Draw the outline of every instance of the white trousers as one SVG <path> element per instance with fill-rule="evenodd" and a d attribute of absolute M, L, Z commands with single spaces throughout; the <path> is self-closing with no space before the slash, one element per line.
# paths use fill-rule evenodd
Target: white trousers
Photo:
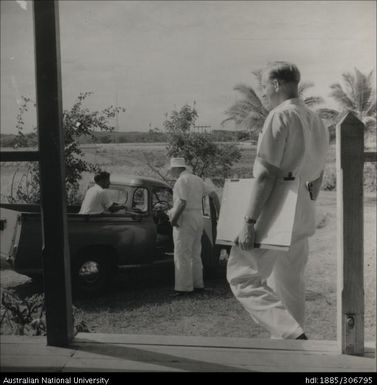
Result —
<path fill-rule="evenodd" d="M 236 246 L 232 247 L 227 267 L 227 279 L 233 293 L 250 315 L 254 321 L 266 328 L 271 333 L 271 338 L 294 339 L 304 332 L 303 330 L 305 306 L 305 295 L 304 272 L 308 257 L 308 239 L 304 238 L 294 243 L 287 253 L 275 250 L 255 249 L 248 251 L 243 251 Z"/>
<path fill-rule="evenodd" d="M 193 211 L 185 211 L 179 221 L 179 227 L 173 227 L 174 253 L 175 275 L 175 291 L 193 291 L 194 288 L 204 288 L 203 277 L 203 269 L 201 257 L 201 241 L 203 230 L 203 220 L 201 211 L 197 210 Z"/>

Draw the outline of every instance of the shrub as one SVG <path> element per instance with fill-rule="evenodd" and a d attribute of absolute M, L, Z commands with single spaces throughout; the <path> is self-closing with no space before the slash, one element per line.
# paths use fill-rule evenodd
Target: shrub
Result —
<path fill-rule="evenodd" d="M 185 104 L 180 111 L 173 111 L 168 119 L 163 123 L 166 130 L 168 142 L 167 147 L 167 155 L 170 157 L 183 157 L 188 165 L 190 165 L 194 174 L 203 177 L 215 177 L 223 180 L 229 175 L 232 165 L 241 158 L 241 152 L 235 144 L 219 145 L 215 142 L 215 136 L 207 133 L 203 133 L 193 132 L 196 120 L 198 116 L 196 110 Z"/>
<path fill-rule="evenodd" d="M 0 322 L 1 334 L 32 335 L 46 335 L 47 331 L 46 324 L 46 314 L 44 302 L 44 294 L 34 294 L 33 296 L 22 299 L 16 294 L 14 290 L 8 289 L 2 289 L 1 297 Z M 91 332 L 83 317 L 83 312 L 79 309 L 73 306 L 74 330 L 74 334 L 81 332 Z"/>
<path fill-rule="evenodd" d="M 375 192 L 377 183 L 376 184 L 377 165 L 374 163 L 365 163 L 364 167 L 363 178 L 364 191 L 369 192 Z M 336 191 L 336 168 L 335 164 L 327 164 L 325 170 L 324 177 L 322 185 L 322 190 L 331 191 Z"/>
<path fill-rule="evenodd" d="M 97 129 L 110 132 L 114 130 L 114 126 L 110 124 L 110 120 L 114 118 L 120 111 L 126 111 L 123 108 L 111 106 L 101 111 L 90 111 L 84 105 L 85 99 L 93 93 L 88 92 L 80 93 L 70 110 L 64 110 L 63 115 L 64 139 L 65 171 L 65 182 L 68 204 L 75 204 L 77 201 L 75 194 L 78 190 L 81 177 L 83 172 L 99 172 L 99 166 L 83 160 L 83 153 L 79 145 L 79 138 L 85 136 L 95 139 L 94 130 Z M 17 191 L 16 198 L 12 196 L 13 200 L 23 201 L 27 203 L 38 203 L 40 199 L 39 166 L 34 162 L 29 168 L 30 178 L 27 186 L 21 186 Z M 20 105 L 17 117 L 17 125 L 18 133 L 17 137 L 19 146 L 28 146 L 27 136 L 23 134 L 24 123 L 23 119 L 23 115 L 28 109 L 31 98 L 22 97 L 23 103 Z"/>

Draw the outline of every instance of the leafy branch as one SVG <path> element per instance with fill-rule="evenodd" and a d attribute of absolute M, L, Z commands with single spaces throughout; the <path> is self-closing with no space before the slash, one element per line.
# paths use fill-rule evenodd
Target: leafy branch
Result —
<path fill-rule="evenodd" d="M 96 130 L 105 131 L 113 131 L 115 127 L 111 122 L 120 112 L 125 112 L 125 108 L 121 107 L 110 106 L 100 111 L 90 111 L 84 104 L 88 97 L 92 96 L 92 92 L 83 92 L 78 96 L 70 110 L 64 110 L 63 115 L 65 168 L 65 182 L 68 204 L 72 204 L 77 203 L 77 194 L 79 187 L 79 183 L 83 172 L 98 172 L 101 168 L 96 164 L 90 163 L 84 159 L 84 155 L 80 146 L 79 141 L 80 137 L 87 136 L 94 138 L 94 133 Z M 16 200 L 28 203 L 37 203 L 40 198 L 39 182 L 40 180 L 38 163 L 31 163 L 28 170 L 29 176 L 25 179 L 26 183 L 16 190 Z M 18 144 L 24 146 L 28 145 L 27 139 L 23 132 L 25 122 L 23 118 L 24 113 L 28 111 L 31 99 L 23 96 L 17 116 Z"/>

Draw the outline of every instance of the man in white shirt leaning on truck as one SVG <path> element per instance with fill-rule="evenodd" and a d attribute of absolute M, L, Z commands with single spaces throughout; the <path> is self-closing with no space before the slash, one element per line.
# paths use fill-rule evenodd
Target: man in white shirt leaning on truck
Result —
<path fill-rule="evenodd" d="M 94 178 L 95 184 L 87 190 L 84 200 L 83 200 L 79 214 L 101 214 L 107 211 L 113 213 L 126 208 L 124 205 L 120 205 L 114 202 L 111 202 L 105 190 L 110 186 L 110 173 L 103 171 L 97 174 L 96 174 Z"/>

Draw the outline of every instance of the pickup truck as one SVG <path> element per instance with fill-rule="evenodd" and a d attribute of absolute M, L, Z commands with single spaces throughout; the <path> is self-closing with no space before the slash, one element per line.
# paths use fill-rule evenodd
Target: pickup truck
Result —
<path fill-rule="evenodd" d="M 110 186 L 106 191 L 112 201 L 126 206 L 126 209 L 115 213 L 107 213 L 95 215 L 78 214 L 80 206 L 68 206 L 67 214 L 73 290 L 82 294 L 92 295 L 101 293 L 113 279 L 118 267 L 135 267 L 173 261 L 174 244 L 172 238 L 172 230 L 166 211 L 172 206 L 172 190 L 169 185 L 159 180 L 138 176 L 112 176 Z M 0 204 L 0 225 L 1 257 L 6 258 L 16 272 L 33 277 L 42 274 L 42 241 L 40 207 L 36 205 L 18 204 Z M 210 197 L 204 197 L 203 206 L 204 230 L 202 240 L 202 258 L 204 269 L 209 271 L 217 267 L 220 249 L 215 245 L 217 216 L 216 208 Z"/>

